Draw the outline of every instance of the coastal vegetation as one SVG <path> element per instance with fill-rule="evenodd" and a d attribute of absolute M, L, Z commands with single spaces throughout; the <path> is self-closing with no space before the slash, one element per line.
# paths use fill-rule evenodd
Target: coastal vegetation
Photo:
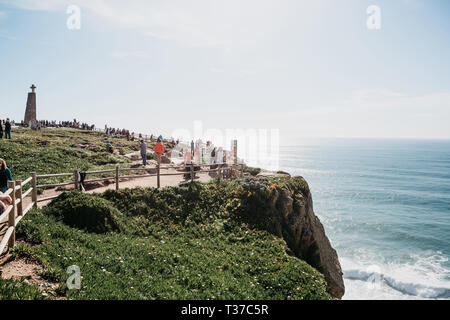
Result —
<path fill-rule="evenodd" d="M 108 191 L 100 195 L 88 195 L 77 191 L 66 193 L 41 210 L 34 210 L 19 224 L 17 237 L 25 242 L 10 250 L 14 259 L 28 259 L 36 262 L 42 267 L 40 275 L 44 280 L 55 284 L 54 289 L 43 293 L 52 298 L 89 299 L 329 299 L 323 275 L 302 260 L 288 255 L 285 241 L 271 232 L 264 220 L 264 210 L 247 210 L 254 205 L 264 205 L 264 194 L 271 192 L 264 184 L 248 179 L 228 182 L 195 183 L 182 187 L 169 187 L 161 189 L 142 188 Z M 80 267 L 82 279 L 80 290 L 68 290 L 66 282 L 70 275 L 66 271 L 71 264 Z M 36 291 L 28 284 L 15 284 L 19 298 L 36 298 Z M 266 186 L 277 188 L 293 187 L 292 182 L 280 180 Z M 1 288 L 14 285 L 2 280 Z M 250 212 L 260 212 L 260 216 L 251 216 Z"/>

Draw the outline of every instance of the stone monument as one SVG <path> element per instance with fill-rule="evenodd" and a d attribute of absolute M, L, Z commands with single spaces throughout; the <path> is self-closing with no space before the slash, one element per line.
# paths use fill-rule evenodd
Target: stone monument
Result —
<path fill-rule="evenodd" d="M 24 123 L 30 126 L 31 127 L 29 128 L 37 126 L 36 107 L 36 95 L 35 91 L 36 87 L 34 84 L 31 86 L 32 92 L 28 93 L 25 115 L 24 119 Z"/>

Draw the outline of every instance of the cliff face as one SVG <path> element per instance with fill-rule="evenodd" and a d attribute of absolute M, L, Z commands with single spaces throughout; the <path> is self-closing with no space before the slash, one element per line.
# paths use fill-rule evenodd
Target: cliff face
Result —
<path fill-rule="evenodd" d="M 336 251 L 332 247 L 329 240 L 326 235 L 323 225 L 313 211 L 313 204 L 312 197 L 306 182 L 302 177 L 286 178 L 287 183 L 276 183 L 267 185 L 268 192 L 262 197 L 258 195 L 258 199 L 264 198 L 269 200 L 260 205 L 259 215 L 261 215 L 261 209 L 265 206 L 266 218 L 266 227 L 278 236 L 284 238 L 290 249 L 288 253 L 302 259 L 322 273 L 326 279 L 328 293 L 333 297 L 339 299 L 344 295 L 345 289 L 342 275 L 342 271 Z M 253 201 L 252 206 L 256 206 Z"/>
<path fill-rule="evenodd" d="M 283 236 L 294 255 L 304 260 L 324 274 L 327 285 L 327 291 L 334 297 L 340 299 L 344 294 L 345 290 L 343 281 L 341 268 L 336 251 L 332 247 L 329 240 L 326 235 L 323 225 L 313 211 L 313 204 L 310 191 L 305 198 L 302 194 L 298 194 L 293 198 L 289 191 L 285 190 L 281 191 L 274 190 L 271 199 L 271 214 L 273 218 L 274 227 L 279 236 Z M 294 206 L 294 201 L 299 202 Z"/>

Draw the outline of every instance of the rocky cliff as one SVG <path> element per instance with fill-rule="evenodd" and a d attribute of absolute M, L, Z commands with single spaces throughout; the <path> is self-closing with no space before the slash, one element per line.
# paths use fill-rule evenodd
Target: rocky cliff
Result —
<path fill-rule="evenodd" d="M 290 249 L 288 253 L 305 261 L 324 274 L 327 285 L 327 290 L 332 297 L 339 299 L 343 296 L 345 291 L 341 268 L 336 251 L 332 247 L 322 224 L 313 211 L 313 202 L 309 187 L 305 180 L 301 177 L 270 178 L 266 177 L 249 183 L 243 188 L 250 191 L 246 197 L 243 208 L 261 218 L 262 214 L 266 216 L 264 227 L 280 237 L 284 238 Z M 255 207 L 259 209 L 253 211 Z"/>

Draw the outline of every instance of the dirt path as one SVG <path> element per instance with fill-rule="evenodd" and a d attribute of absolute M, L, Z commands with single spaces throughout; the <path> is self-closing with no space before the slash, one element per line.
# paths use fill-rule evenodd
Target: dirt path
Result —
<path fill-rule="evenodd" d="M 133 179 L 126 181 L 121 181 L 119 184 L 120 189 L 128 188 L 145 187 L 157 187 L 157 176 L 153 177 L 148 177 Z M 160 187 L 173 186 L 178 186 L 191 180 L 184 180 L 183 175 L 176 175 L 171 176 L 160 176 Z M 115 183 L 111 183 L 110 185 L 97 188 L 87 191 L 89 193 L 101 193 L 109 189 L 115 189 Z M 195 181 L 208 182 L 213 178 L 207 173 L 197 173 Z M 180 172 L 173 169 L 167 169 L 165 170 L 161 170 L 161 174 L 168 173 L 173 173 Z"/>

